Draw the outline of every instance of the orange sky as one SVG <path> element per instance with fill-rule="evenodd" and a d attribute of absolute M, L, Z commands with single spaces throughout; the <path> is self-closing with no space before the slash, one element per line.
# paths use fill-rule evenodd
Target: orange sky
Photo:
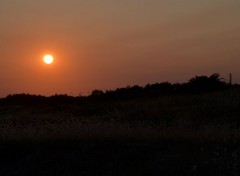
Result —
<path fill-rule="evenodd" d="M 48 95 L 59 93 L 65 93 L 74 95 L 87 94 L 94 89 L 112 89 L 136 84 L 143 85 L 150 83 L 167 81 L 174 82 L 184 82 L 196 75 L 218 73 L 227 78 L 229 73 L 233 73 L 233 82 L 240 83 L 240 53 L 239 49 L 240 43 L 240 10 L 240 1 L 232 0 L 203 0 L 199 1 L 191 0 L 123 0 L 119 1 L 107 0 L 91 0 L 87 1 L 75 0 L 43 0 L 39 1 L 25 0 L 0 0 L 0 97 L 15 93 L 26 93 Z M 51 65 L 42 64 L 42 56 L 47 53 L 55 55 L 55 62 Z"/>

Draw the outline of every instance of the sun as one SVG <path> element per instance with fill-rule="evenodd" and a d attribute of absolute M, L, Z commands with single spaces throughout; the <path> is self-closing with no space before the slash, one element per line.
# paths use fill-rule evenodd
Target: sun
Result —
<path fill-rule="evenodd" d="M 44 55 L 43 60 L 44 63 L 50 65 L 48 64 L 52 64 L 54 60 L 54 57 L 52 55 L 48 54 L 46 55 Z"/>

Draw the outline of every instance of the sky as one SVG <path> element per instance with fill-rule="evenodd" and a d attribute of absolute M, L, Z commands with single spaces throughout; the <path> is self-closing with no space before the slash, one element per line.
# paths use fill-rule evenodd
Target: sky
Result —
<path fill-rule="evenodd" d="M 151 83 L 168 81 L 172 83 L 185 82 L 196 75 L 210 75 L 214 73 L 219 73 L 227 80 L 228 74 L 232 73 L 234 83 L 240 83 L 240 22 L 240 0 L 234 0 L 115 0 L 43 0 L 39 1 L 27 0 L 0 0 L 0 98 L 10 94 L 23 93 L 47 95 L 55 94 L 86 95 L 95 89 L 107 90 L 130 85 L 144 85 Z M 55 59 L 53 64 L 47 65 L 43 63 L 42 58 L 46 54 L 52 54 Z"/>

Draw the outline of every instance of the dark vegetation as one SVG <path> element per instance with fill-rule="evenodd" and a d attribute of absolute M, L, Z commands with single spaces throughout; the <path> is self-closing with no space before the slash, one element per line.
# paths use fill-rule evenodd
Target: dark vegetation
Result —
<path fill-rule="evenodd" d="M 66 95 L 55 95 L 48 97 L 43 96 L 39 95 L 21 94 L 16 94 L 10 95 L 5 98 L 1 99 L 0 100 L 1 105 L 18 105 L 55 104 L 65 104 L 80 103 L 78 104 L 94 101 L 108 101 L 127 100 L 143 98 L 149 99 L 150 98 L 155 98 L 161 96 L 166 96 L 170 95 L 171 96 L 183 94 L 192 94 L 217 91 L 222 90 L 226 90 L 232 86 L 223 81 L 219 74 L 216 73 L 210 76 L 197 76 L 191 79 L 187 83 L 179 84 L 180 83 L 173 84 L 166 82 L 161 83 L 149 84 L 143 87 L 137 85 L 133 86 L 128 86 L 124 88 L 119 88 L 115 90 L 109 90 L 105 91 L 99 90 L 93 90 L 90 96 L 81 96 L 75 97 Z"/>
<path fill-rule="evenodd" d="M 240 86 L 227 83 L 217 73 L 210 76 L 197 76 L 182 84 L 160 83 L 150 84 L 143 87 L 134 86 L 108 91 L 95 90 L 88 96 L 75 97 L 66 95 L 56 95 L 49 97 L 25 94 L 10 95 L 5 98 L 0 99 L 0 175 L 106 175 L 240 175 Z"/>

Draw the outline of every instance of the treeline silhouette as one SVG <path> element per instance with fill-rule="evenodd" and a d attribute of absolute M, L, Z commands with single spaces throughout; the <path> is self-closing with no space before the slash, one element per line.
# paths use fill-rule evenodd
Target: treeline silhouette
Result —
<path fill-rule="evenodd" d="M 40 95 L 22 94 L 18 94 L 8 95 L 7 97 L 0 99 L 0 105 L 20 105 L 51 104 L 70 104 L 75 103 L 79 104 L 88 102 L 97 101 L 127 100 L 139 98 L 149 98 L 163 96 L 167 95 L 186 94 L 192 94 L 209 92 L 222 90 L 230 88 L 234 86 L 224 80 L 220 75 L 221 74 L 215 73 L 210 76 L 203 75 L 201 76 L 196 76 L 192 78 L 186 83 L 178 83 L 172 84 L 168 82 L 157 83 L 153 84 L 148 84 L 142 87 L 137 85 L 124 87 L 125 88 L 118 88 L 115 90 L 109 90 L 105 91 L 99 90 L 93 90 L 91 94 L 87 96 L 70 96 L 66 94 L 60 95 L 58 94 L 48 97 Z M 239 87 L 239 85 L 234 85 L 235 87 Z"/>

